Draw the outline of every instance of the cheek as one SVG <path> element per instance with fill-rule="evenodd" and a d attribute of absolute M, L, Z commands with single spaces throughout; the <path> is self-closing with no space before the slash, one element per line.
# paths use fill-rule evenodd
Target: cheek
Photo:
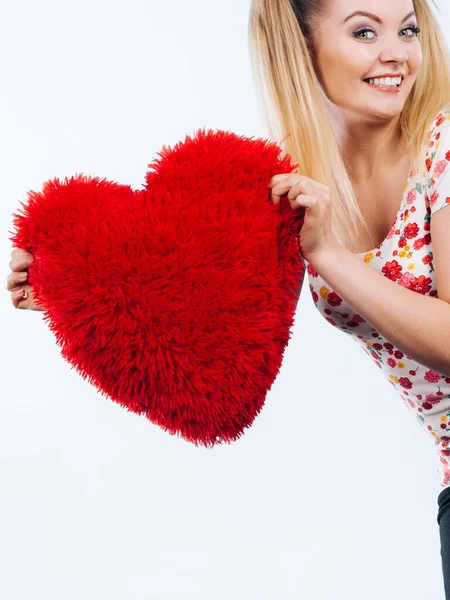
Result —
<path fill-rule="evenodd" d="M 422 53 L 419 51 L 409 55 L 408 66 L 407 68 L 409 72 L 410 76 L 410 86 L 413 86 L 418 76 L 422 69 L 423 61 Z"/>
<path fill-rule="evenodd" d="M 367 52 L 361 51 L 355 52 L 354 44 L 347 42 L 336 40 L 332 46 L 322 49 L 320 56 L 320 70 L 325 81 L 329 83 L 338 81 L 342 84 L 354 82 L 355 78 L 360 78 L 367 71 L 368 63 L 370 67 L 370 62 L 366 56 Z"/>
<path fill-rule="evenodd" d="M 413 68 L 416 72 L 419 71 L 423 63 L 423 56 L 421 47 L 418 45 L 417 51 L 412 54 L 411 57 L 410 61 L 412 65 L 412 70 Z"/>
<path fill-rule="evenodd" d="M 374 59 L 374 52 L 369 45 L 357 44 L 352 40 L 346 38 L 334 46 L 330 54 L 330 63 L 332 63 L 334 72 L 331 74 L 335 77 L 338 72 L 342 80 L 353 84 L 356 79 L 360 79 L 371 69 Z"/>

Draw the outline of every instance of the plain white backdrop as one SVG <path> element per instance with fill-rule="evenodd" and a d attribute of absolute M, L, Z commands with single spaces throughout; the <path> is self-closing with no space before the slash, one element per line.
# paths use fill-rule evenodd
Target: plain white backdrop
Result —
<path fill-rule="evenodd" d="M 6 288 L 1 296 L 0 510 L 0 599 L 5 600 L 299 600 L 398 600 L 444 600 L 436 501 L 440 490 L 434 444 L 373 362 L 353 340 L 327 323 L 316 311 L 306 282 L 297 310 L 295 326 L 281 369 L 260 415 L 239 441 L 210 450 L 199 449 L 105 399 L 64 360 L 41 313 L 14 309 Z M 266 138 L 251 73 L 247 34 L 250 0 L 103 1 L 1 0 L 0 7 L 1 36 L 0 151 L 0 240 L 4 280 L 10 272 L 12 217 L 29 190 L 41 190 L 44 180 L 84 173 L 142 188 L 146 167 L 164 145 L 173 145 L 202 126 Z M 441 0 L 440 23 L 449 32 L 450 6 Z"/>

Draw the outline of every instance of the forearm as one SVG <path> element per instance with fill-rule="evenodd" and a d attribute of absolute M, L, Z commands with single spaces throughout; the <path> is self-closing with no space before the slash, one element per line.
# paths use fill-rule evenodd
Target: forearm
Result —
<path fill-rule="evenodd" d="M 425 296 L 406 288 L 387 278 L 341 245 L 337 245 L 316 257 L 310 263 L 321 276 L 343 300 L 347 302 L 382 335 L 396 347 L 413 359 L 427 367 L 450 377 L 450 304 L 435 297 Z"/>

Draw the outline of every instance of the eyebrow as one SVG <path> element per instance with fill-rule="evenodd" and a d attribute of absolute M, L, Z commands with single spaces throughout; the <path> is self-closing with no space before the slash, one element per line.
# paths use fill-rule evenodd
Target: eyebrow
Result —
<path fill-rule="evenodd" d="M 367 16 L 368 17 L 374 20 L 379 23 L 382 23 L 382 20 L 376 15 L 375 14 L 364 11 L 356 11 L 352 13 L 342 22 L 345 23 L 351 18 L 357 15 Z M 404 22 L 412 16 L 416 16 L 416 14 L 414 10 L 407 15 L 406 16 L 401 22 L 402 23 Z"/>

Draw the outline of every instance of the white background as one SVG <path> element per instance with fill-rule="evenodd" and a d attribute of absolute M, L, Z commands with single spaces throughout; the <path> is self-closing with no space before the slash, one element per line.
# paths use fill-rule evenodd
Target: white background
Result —
<path fill-rule="evenodd" d="M 434 445 L 371 359 L 348 337 L 328 324 L 315 308 L 306 283 L 297 310 L 295 327 L 279 374 L 256 421 L 239 441 L 210 450 L 196 448 L 102 397 L 63 360 L 41 313 L 13 309 L 8 290 L 1 295 L 0 529 L 0 598 L 7 600 L 211 600 L 338 600 L 444 599 L 436 502 L 440 489 Z M 201 126 L 266 137 L 250 69 L 247 35 L 250 0 L 101 1 L 1 0 L 0 7 L 1 37 L 0 149 L 1 245 L 4 279 L 9 274 L 11 219 L 29 190 L 40 190 L 44 181 L 83 172 L 141 188 L 147 167 L 163 145 L 173 145 Z M 441 25 L 449 32 L 450 7 L 441 0 Z"/>

